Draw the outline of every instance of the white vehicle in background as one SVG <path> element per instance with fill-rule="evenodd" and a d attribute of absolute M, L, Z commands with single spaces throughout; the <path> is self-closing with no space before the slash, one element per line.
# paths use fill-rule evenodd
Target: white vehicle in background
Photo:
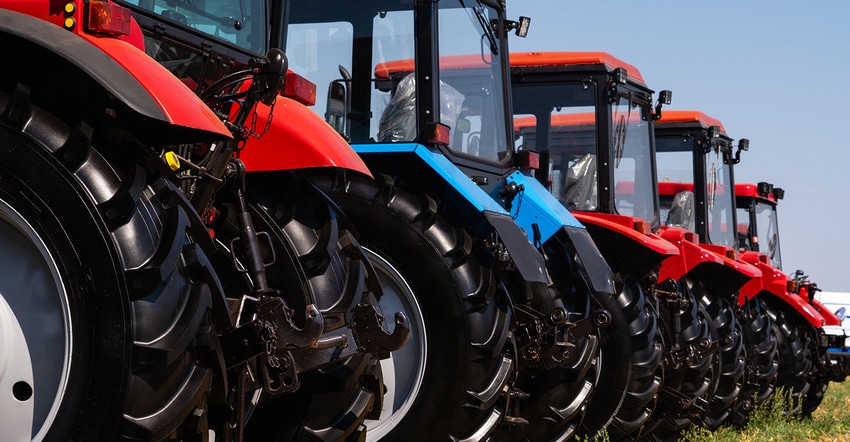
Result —
<path fill-rule="evenodd" d="M 829 328 L 838 329 L 842 329 L 844 335 L 849 337 L 845 341 L 845 352 L 850 345 L 850 323 L 850 297 L 850 293 L 846 292 L 830 292 L 820 291 L 814 297 L 825 307 L 834 313 L 841 321 L 841 326 L 828 326 Z M 842 334 L 835 330 L 827 333 L 832 334 Z"/>

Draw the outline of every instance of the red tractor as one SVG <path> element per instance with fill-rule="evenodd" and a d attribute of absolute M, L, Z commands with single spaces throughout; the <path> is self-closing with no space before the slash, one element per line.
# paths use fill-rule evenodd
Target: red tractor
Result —
<path fill-rule="evenodd" d="M 0 234 L 6 259 L 0 286 L 0 337 L 6 344 L 0 352 L 0 388 L 13 394 L 0 402 L 9 440 L 206 440 L 212 432 L 218 440 L 242 440 L 247 416 L 297 403 L 297 411 L 263 422 L 277 437 L 340 440 L 362 433 L 361 423 L 374 408 L 380 408 L 384 390 L 378 360 L 405 344 L 409 328 L 405 316 L 396 315 L 393 333 L 387 332 L 377 301 L 382 292 L 374 269 L 337 207 L 302 174 L 304 168 L 342 169 L 369 177 L 368 169 L 345 141 L 305 106 L 315 94 L 314 87 L 287 73 L 287 59 L 281 51 L 266 48 L 266 2 L 123 2 L 95 1 L 3 1 L 0 8 L 0 55 L 11 62 L 0 71 Z"/>
<path fill-rule="evenodd" d="M 771 312 L 779 324 L 775 326 L 780 342 L 780 373 L 777 384 L 786 387 L 798 401 L 799 411 L 804 415 L 809 415 L 819 406 L 830 381 L 843 381 L 850 371 L 846 341 L 847 333 L 841 326 L 841 319 L 817 300 L 814 295 L 820 289 L 799 270 L 792 277 L 782 272 L 777 211 L 778 200 L 784 197 L 785 191 L 765 182 L 755 184 L 739 184 L 735 186 L 736 203 L 739 219 L 737 230 L 743 252 L 743 258 L 759 266 L 765 275 L 763 285 L 776 299 L 782 298 L 794 300 Z"/>
<path fill-rule="evenodd" d="M 748 149 L 748 140 L 741 140 L 735 153 L 732 139 L 728 137 L 719 121 L 700 112 L 667 110 L 655 126 L 658 187 L 662 216 L 668 230 L 681 229 L 694 233 L 702 247 L 727 260 L 728 265 L 752 269 L 752 266 L 741 260 L 737 245 L 734 182 L 734 164 L 740 160 L 740 151 Z M 765 311 L 764 300 L 754 295 L 760 292 L 761 272 L 754 272 L 754 277 L 745 282 L 747 290 L 727 292 L 727 296 L 737 297 L 734 301 L 736 314 L 742 326 L 746 352 L 746 370 L 743 384 L 737 393 L 732 421 L 742 425 L 752 407 L 770 397 L 774 390 L 777 368 L 776 340 L 771 332 L 772 321 Z"/>

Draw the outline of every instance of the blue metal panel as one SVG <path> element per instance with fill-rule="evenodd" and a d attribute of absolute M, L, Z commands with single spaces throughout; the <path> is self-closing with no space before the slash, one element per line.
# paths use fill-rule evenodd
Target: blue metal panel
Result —
<path fill-rule="evenodd" d="M 506 183 L 511 181 L 524 186 L 524 191 L 514 199 L 511 216 L 515 218 L 517 224 L 527 232 L 529 239 L 533 241 L 533 233 L 532 224 L 537 224 L 540 232 L 542 242 L 544 242 L 557 232 L 563 226 L 584 229 L 584 227 L 540 182 L 533 178 L 516 171 L 506 178 Z M 494 198 L 499 198 L 497 194 L 490 196 Z M 499 188 L 493 192 L 499 192 Z"/>
<path fill-rule="evenodd" d="M 507 211 L 495 200 L 486 193 L 458 168 L 439 152 L 434 152 L 423 145 L 412 143 L 387 143 L 383 144 L 356 144 L 352 146 L 358 154 L 403 153 L 413 153 L 423 160 L 426 164 L 446 180 L 449 185 L 453 187 L 479 211 L 486 211 L 508 215 Z"/>

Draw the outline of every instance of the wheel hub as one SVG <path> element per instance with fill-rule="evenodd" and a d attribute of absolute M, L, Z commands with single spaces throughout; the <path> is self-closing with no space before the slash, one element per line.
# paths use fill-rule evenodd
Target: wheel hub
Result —
<path fill-rule="evenodd" d="M 33 377 L 33 371 L 28 346 L 22 329 L 6 299 L 0 293 L 0 414 L 4 419 L 3 437 L 19 441 L 30 440 L 32 430 L 34 410 L 33 392 L 34 388 Z"/>

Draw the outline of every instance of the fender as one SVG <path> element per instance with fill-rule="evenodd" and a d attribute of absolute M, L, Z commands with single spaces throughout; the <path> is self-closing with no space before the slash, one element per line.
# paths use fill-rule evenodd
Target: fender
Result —
<path fill-rule="evenodd" d="M 613 276 L 611 269 L 597 248 L 584 226 L 537 180 L 515 170 L 502 181 L 502 186 L 497 186 L 489 193 L 492 199 L 499 202 L 503 199 L 498 194 L 504 186 L 512 182 L 525 188 L 517 197 L 512 205 L 511 216 L 519 227 L 523 229 L 532 243 L 539 241 L 544 244 L 559 241 L 576 252 L 578 271 L 583 274 L 593 290 L 599 292 L 614 293 Z M 558 270 L 550 268 L 550 272 Z M 533 237 L 539 233 L 539 238 Z"/>
<path fill-rule="evenodd" d="M 673 227 L 666 227 L 660 233 L 661 237 L 675 246 L 679 251 L 679 256 L 664 261 L 659 276 L 660 280 L 672 279 L 677 280 L 681 279 L 683 276 L 692 272 L 698 267 L 703 266 L 702 274 L 710 274 L 710 271 L 705 271 L 704 267 L 709 267 L 716 272 L 723 268 L 723 262 L 721 258 L 715 254 L 701 247 L 691 240 L 695 237 L 691 232 L 684 229 Z"/>
<path fill-rule="evenodd" d="M 656 235 L 642 232 L 635 230 L 636 219 L 626 216 L 587 212 L 573 212 L 574 217 L 586 226 L 587 230 L 599 250 L 614 270 L 625 270 L 639 278 L 645 276 L 671 257 L 680 255 L 680 251 L 671 243 Z"/>
<path fill-rule="evenodd" d="M 826 320 L 818 311 L 815 307 L 808 303 L 808 299 L 805 299 L 794 293 L 788 292 L 788 282 L 790 279 L 786 274 L 764 262 L 760 259 L 758 253 L 754 252 L 747 252 L 742 255 L 745 261 L 758 266 L 762 273 L 762 289 L 757 296 L 774 298 L 775 302 L 787 305 L 792 310 L 797 312 L 800 316 L 814 327 L 819 328 L 826 325 Z M 751 297 L 755 295 L 752 292 L 754 287 L 747 283 L 742 290 L 741 296 Z"/>
<path fill-rule="evenodd" d="M 826 326 L 841 326 L 842 321 L 836 314 L 817 299 L 812 292 L 813 288 L 817 291 L 816 285 L 805 283 L 798 286 L 798 295 L 801 299 L 806 300 L 823 316 Z"/>
<path fill-rule="evenodd" d="M 93 36 L 85 33 L 75 34 L 46 21 L 24 14 L 8 10 L 0 10 L 0 50 L 4 59 L 9 59 L 9 53 L 25 54 L 25 58 L 36 60 L 30 63 L 42 66 L 53 59 L 46 55 L 61 58 L 80 70 L 142 118 L 138 122 L 136 134 L 144 141 L 152 144 L 209 141 L 231 138 L 230 132 L 213 112 L 190 90 L 168 71 L 129 42 L 113 38 Z M 145 127 L 153 124 L 156 128 Z"/>
<path fill-rule="evenodd" d="M 583 229 L 583 225 L 536 179 L 523 174 L 518 171 L 514 171 L 503 180 L 503 184 L 513 182 L 524 187 L 523 191 L 517 196 L 512 205 L 511 215 L 521 227 L 527 231 L 530 241 L 535 241 L 532 225 L 537 224 L 541 242 L 545 242 L 563 227 Z M 505 186 L 496 186 L 489 195 L 493 200 L 500 201 L 504 198 L 497 195 Z"/>
<path fill-rule="evenodd" d="M 742 260 L 737 260 L 729 258 L 726 254 L 731 248 L 724 246 L 708 244 L 701 244 L 701 246 L 721 259 L 723 265 L 723 269 L 716 273 L 712 272 L 700 275 L 702 279 L 707 281 L 721 293 L 732 295 L 750 281 L 753 280 L 759 281 L 762 277 L 762 272 L 756 267 Z M 738 296 L 739 305 L 744 306 L 744 298 Z"/>
<path fill-rule="evenodd" d="M 258 102 L 256 131 L 262 133 L 272 115 L 268 131 L 258 139 L 253 138 L 248 141 L 247 147 L 238 154 L 249 172 L 302 169 L 313 167 L 335 167 L 349 169 L 372 177 L 367 166 L 347 142 L 321 118 L 305 106 L 289 98 L 278 96 L 273 108 Z"/>
<path fill-rule="evenodd" d="M 406 178 L 409 186 L 417 186 L 411 190 L 424 192 L 437 196 L 460 214 L 481 237 L 488 237 L 493 230 L 498 234 L 524 280 L 531 282 L 550 283 L 544 258 L 529 240 L 528 235 L 499 204 L 443 155 L 417 143 L 393 143 L 391 144 L 360 144 L 353 146 L 371 170 Z"/>

